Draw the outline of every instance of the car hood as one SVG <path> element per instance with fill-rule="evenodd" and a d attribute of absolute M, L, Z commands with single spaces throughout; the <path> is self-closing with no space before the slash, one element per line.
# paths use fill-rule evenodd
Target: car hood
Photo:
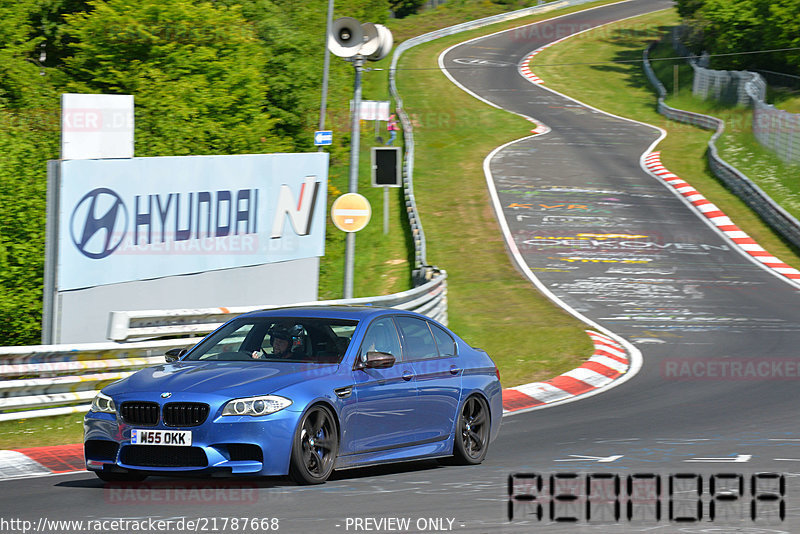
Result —
<path fill-rule="evenodd" d="M 337 364 L 325 365 L 282 362 L 278 363 L 256 362 L 216 362 L 175 362 L 141 370 L 126 378 L 107 386 L 103 391 L 109 395 L 148 392 L 163 392 L 210 393 L 235 397 L 273 393 L 298 382 L 333 374 L 339 368 Z"/>

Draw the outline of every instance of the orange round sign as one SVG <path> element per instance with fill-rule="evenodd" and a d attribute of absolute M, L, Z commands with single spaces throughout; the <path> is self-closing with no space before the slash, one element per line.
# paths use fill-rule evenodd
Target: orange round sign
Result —
<path fill-rule="evenodd" d="M 333 222 L 336 227 L 345 232 L 355 232 L 359 231 L 365 227 L 371 218 L 371 207 L 367 199 L 362 195 L 355 193 L 346 193 L 335 200 L 331 208 L 331 217 Z"/>

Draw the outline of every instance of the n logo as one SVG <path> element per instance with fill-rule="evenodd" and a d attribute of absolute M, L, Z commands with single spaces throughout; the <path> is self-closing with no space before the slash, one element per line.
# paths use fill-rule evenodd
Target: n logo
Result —
<path fill-rule="evenodd" d="M 279 192 L 275 215 L 272 227 L 271 238 L 282 238 L 286 216 L 288 216 L 294 230 L 300 236 L 308 235 L 311 230 L 312 218 L 320 184 L 314 176 L 307 176 L 301 188 L 299 202 L 295 203 L 294 195 L 288 185 L 282 185 Z"/>

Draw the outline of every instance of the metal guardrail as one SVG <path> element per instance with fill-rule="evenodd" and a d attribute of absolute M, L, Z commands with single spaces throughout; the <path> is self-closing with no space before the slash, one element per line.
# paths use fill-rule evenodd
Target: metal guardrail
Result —
<path fill-rule="evenodd" d="M 88 404 L 100 389 L 111 382 L 124 378 L 139 369 L 163 363 L 165 350 L 193 345 L 199 338 L 184 337 L 177 339 L 142 341 L 125 343 L 115 342 L 66 345 L 46 345 L 19 347 L 0 347 L 0 412 L 0 421 L 82 412 L 88 410 Z M 129 312 L 113 312 L 110 330 L 118 341 L 144 337 L 150 337 L 205 334 L 237 315 L 255 310 L 276 308 L 280 306 L 252 306 L 246 307 L 191 310 L 164 310 Z M 431 280 L 416 288 L 393 295 L 300 303 L 294 305 L 371 305 L 416 311 L 447 325 L 447 274 L 442 271 L 431 271 Z"/>
<path fill-rule="evenodd" d="M 55 415 L 87 411 L 89 402 L 99 390 L 107 384 L 127 376 L 139 369 L 164 362 L 164 352 L 171 348 L 188 346 L 193 340 L 173 339 L 123 344 L 119 343 L 104 343 L 0 347 L 0 412 L 0 421 Z"/>
<path fill-rule="evenodd" d="M 108 338 L 115 341 L 170 336 L 205 334 L 212 331 L 236 315 L 264 309 L 275 309 L 283 306 L 268 305 L 266 306 L 247 306 L 224 308 L 130 311 L 112 312 L 109 324 Z M 431 280 L 420 286 L 400 293 L 384 296 L 295 303 L 291 306 L 362 305 L 381 306 L 420 312 L 444 324 L 447 324 L 446 273 L 442 271 L 435 271 Z"/>
<path fill-rule="evenodd" d="M 643 53 L 643 62 L 645 73 L 658 92 L 658 100 L 657 109 L 659 113 L 675 121 L 687 123 L 715 131 L 708 143 L 708 161 L 712 172 L 777 232 L 796 247 L 800 247 L 800 222 L 776 203 L 758 186 L 743 173 L 723 160 L 719 155 L 715 143 L 724 131 L 724 120 L 698 113 L 673 108 L 665 104 L 666 89 L 656 76 L 649 62 L 649 55 L 656 43 L 652 43 Z"/>

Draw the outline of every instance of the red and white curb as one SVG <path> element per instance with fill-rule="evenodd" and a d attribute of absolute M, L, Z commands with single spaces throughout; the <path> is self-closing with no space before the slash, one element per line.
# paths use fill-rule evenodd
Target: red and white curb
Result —
<path fill-rule="evenodd" d="M 706 217 L 716 228 L 750 256 L 774 271 L 792 280 L 800 280 L 800 271 L 788 265 L 768 252 L 737 226 L 715 205 L 708 200 L 688 183 L 664 167 L 660 160 L 660 152 L 654 151 L 645 157 L 645 166 L 653 174 L 672 187 Z"/>
<path fill-rule="evenodd" d="M 532 72 L 529 65 L 535 55 L 551 45 L 548 45 L 538 49 L 531 53 L 523 59 L 519 66 L 519 73 L 533 83 L 538 84 L 544 84 L 543 80 Z M 527 119 L 536 125 L 535 129 L 531 130 L 531 133 L 538 134 L 543 134 L 551 132 L 551 128 L 543 123 L 534 118 L 526 116 Z"/>
<path fill-rule="evenodd" d="M 587 331 L 595 346 L 594 355 L 579 367 L 547 381 L 527 384 L 503 390 L 503 404 L 504 414 L 565 400 L 608 385 L 626 373 L 630 366 L 630 358 L 622 345 L 610 337 L 593 331 Z"/>
<path fill-rule="evenodd" d="M 542 52 L 544 50 L 563 40 L 562 38 L 558 40 L 547 44 L 531 52 L 521 61 L 519 68 L 521 75 L 529 80 L 533 83 L 543 85 L 544 81 L 531 71 L 530 64 L 535 56 Z"/>
<path fill-rule="evenodd" d="M 83 443 L 67 445 L 40 447 L 12 450 L 0 450 L 0 480 L 21 478 L 54 474 L 70 473 L 85 470 L 83 451 Z"/>

